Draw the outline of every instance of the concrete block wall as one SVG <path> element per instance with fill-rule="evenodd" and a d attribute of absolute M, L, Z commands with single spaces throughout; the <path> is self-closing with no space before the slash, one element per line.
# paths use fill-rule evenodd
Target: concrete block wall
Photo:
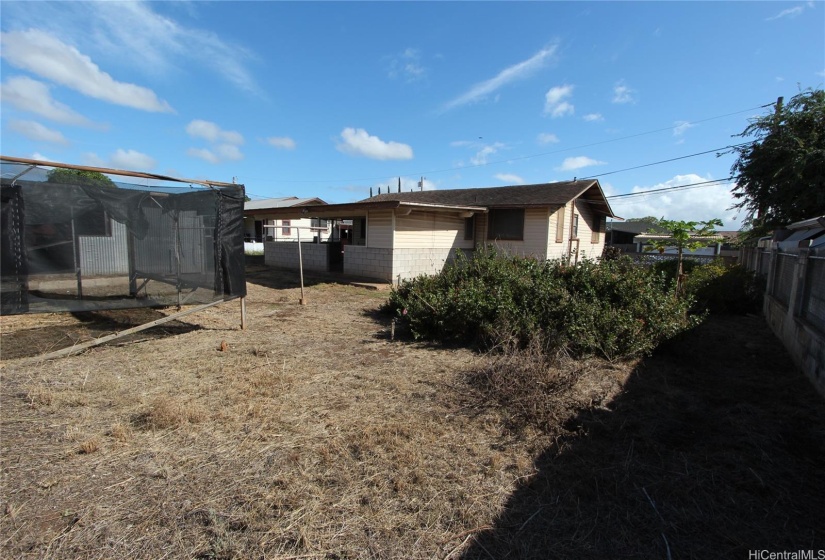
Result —
<path fill-rule="evenodd" d="M 264 247 L 264 261 L 266 265 L 298 270 L 299 265 L 298 242 L 265 242 Z M 319 271 L 324 272 L 328 270 L 328 252 L 329 244 L 301 243 L 301 250 L 304 270 Z"/>
<path fill-rule="evenodd" d="M 472 250 L 468 250 L 452 248 L 419 248 L 417 249 L 395 249 L 393 257 L 393 282 L 396 283 L 400 280 L 406 280 L 424 274 L 431 275 L 439 273 L 444 267 L 446 263 L 452 261 L 455 257 L 457 252 L 464 252 L 467 257 L 471 256 Z"/>
<path fill-rule="evenodd" d="M 393 282 L 392 258 L 393 250 L 388 248 L 377 248 L 354 245 L 346 245 L 344 252 L 344 274 L 349 275 L 375 279 L 384 282 Z"/>

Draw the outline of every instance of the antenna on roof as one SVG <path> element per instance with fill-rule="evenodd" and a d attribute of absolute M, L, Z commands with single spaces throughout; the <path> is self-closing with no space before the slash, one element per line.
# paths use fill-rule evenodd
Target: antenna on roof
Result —
<path fill-rule="evenodd" d="M 399 176 L 398 181 L 398 193 L 401 193 L 401 179 Z"/>
<path fill-rule="evenodd" d="M 373 197 L 373 189 L 374 188 L 370 187 L 370 197 Z"/>
<path fill-rule="evenodd" d="M 424 179 L 426 179 L 422 176 L 420 181 L 419 184 L 419 190 L 422 191 L 424 190 Z"/>

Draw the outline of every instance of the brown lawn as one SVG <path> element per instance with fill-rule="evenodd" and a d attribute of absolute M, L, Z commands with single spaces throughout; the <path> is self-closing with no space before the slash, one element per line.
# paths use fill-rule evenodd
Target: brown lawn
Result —
<path fill-rule="evenodd" d="M 168 311 L 142 310 L 81 315 L 39 315 L 2 318 L 0 556 L 7 558 L 667 558 L 747 557 L 748 548 L 790 550 L 825 547 L 821 506 L 825 493 L 825 403 L 799 373 L 759 317 L 716 318 L 638 363 L 579 362 L 548 397 L 558 411 L 542 430 L 523 420 L 525 414 L 480 388 L 473 373 L 487 366 L 489 358 L 468 350 L 389 340 L 389 320 L 376 311 L 387 294 L 309 277 L 306 306 L 299 306 L 295 275 L 258 266 L 249 266 L 248 330 L 239 331 L 239 305 L 234 301 L 78 355 L 48 362 L 23 363 L 26 358 L 151 320 Z"/>

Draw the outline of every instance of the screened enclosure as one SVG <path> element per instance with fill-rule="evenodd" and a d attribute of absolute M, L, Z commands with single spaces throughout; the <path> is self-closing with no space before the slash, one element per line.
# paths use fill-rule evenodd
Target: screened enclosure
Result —
<path fill-rule="evenodd" d="M 246 296 L 243 248 L 244 185 L 183 180 L 155 175 L 1 157 L 0 194 L 2 206 L 2 233 L 0 251 L 0 289 L 2 314 L 12 314 L 176 306 L 208 303 Z"/>

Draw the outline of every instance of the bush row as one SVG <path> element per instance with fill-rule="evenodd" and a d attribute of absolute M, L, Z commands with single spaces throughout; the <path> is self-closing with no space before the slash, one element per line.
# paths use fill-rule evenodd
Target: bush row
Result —
<path fill-rule="evenodd" d="M 597 262 L 585 260 L 573 266 L 560 261 L 544 261 L 503 254 L 492 248 L 476 251 L 471 259 L 461 256 L 437 275 L 420 277 L 404 282 L 392 292 L 385 309 L 397 315 L 415 338 L 490 347 L 514 340 L 523 345 L 535 339 L 543 340 L 548 353 L 564 352 L 574 357 L 594 355 L 613 360 L 649 353 L 662 341 L 698 323 L 699 316 L 687 314 L 694 301 L 692 297 L 676 298 L 669 294 L 665 276 L 640 266 L 627 259 Z"/>

